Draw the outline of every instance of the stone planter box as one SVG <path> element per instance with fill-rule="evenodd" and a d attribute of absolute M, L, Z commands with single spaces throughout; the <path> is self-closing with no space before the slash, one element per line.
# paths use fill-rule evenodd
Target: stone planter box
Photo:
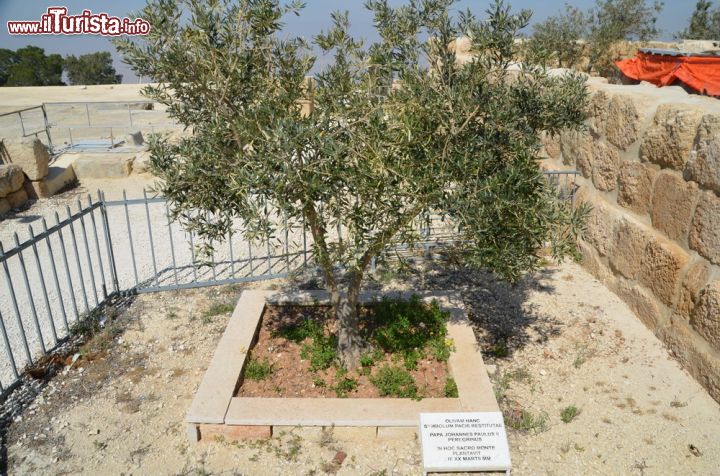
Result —
<path fill-rule="evenodd" d="M 413 435 L 417 430 L 420 412 L 495 412 L 499 410 L 487 372 L 459 295 L 448 292 L 416 293 L 362 293 L 360 304 L 369 304 L 381 296 L 409 297 L 417 293 L 426 301 L 436 300 L 443 310 L 450 312 L 448 323 L 448 337 L 453 340 L 455 349 L 448 361 L 449 373 L 456 380 L 459 398 L 425 398 L 419 401 L 397 398 L 242 398 L 234 396 L 242 381 L 242 374 L 248 354 L 256 339 L 265 305 L 291 305 L 308 306 L 329 304 L 329 293 L 322 291 L 305 291 L 290 293 L 271 291 L 244 290 L 240 298 L 187 414 L 188 437 L 191 441 L 212 440 L 218 435 L 230 440 L 254 438 L 268 438 L 281 427 L 334 427 L 338 434 L 349 435 L 360 432 L 363 436 L 398 437 Z"/>

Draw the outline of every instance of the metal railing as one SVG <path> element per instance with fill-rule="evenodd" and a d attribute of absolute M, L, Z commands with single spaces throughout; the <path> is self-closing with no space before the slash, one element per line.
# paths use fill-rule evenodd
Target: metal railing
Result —
<path fill-rule="evenodd" d="M 6 139 L 17 138 L 24 138 L 34 136 L 41 140 L 52 151 L 53 145 L 47 114 L 44 105 L 40 105 L 21 109 L 0 114 L 0 129 L 2 132 L 2 138 Z"/>
<path fill-rule="evenodd" d="M 201 261 L 196 254 L 197 235 L 188 232 L 170 218 L 167 201 L 161 197 L 151 197 L 145 192 L 141 198 L 128 198 L 126 194 L 119 200 L 109 200 L 99 191 L 97 196 L 77 201 L 72 210 L 67 206 L 62 215 L 54 211 L 49 224 L 47 218 L 35 217 L 37 225 L 28 225 L 26 238 L 21 241 L 17 231 L 11 234 L 13 247 L 5 249 L 0 239 L 0 386 L 0 394 L 5 395 L 19 380 L 24 370 L 67 340 L 72 334 L 73 326 L 78 325 L 115 296 L 263 280 L 288 276 L 292 271 L 305 267 L 312 258 L 309 235 L 303 223 L 290 222 L 281 215 L 276 216 L 278 228 L 275 238 L 256 243 L 241 239 L 244 224 L 238 221 L 222 247 L 214 249 L 209 259 Z M 432 220 L 417 220 L 421 238 L 414 250 L 433 249 L 453 241 L 453 224 L 436 218 Z M 552 171 L 545 174 L 550 183 L 557 187 L 564 200 L 573 200 L 575 171 Z M 409 246 L 394 242 L 388 253 L 412 253 Z"/>

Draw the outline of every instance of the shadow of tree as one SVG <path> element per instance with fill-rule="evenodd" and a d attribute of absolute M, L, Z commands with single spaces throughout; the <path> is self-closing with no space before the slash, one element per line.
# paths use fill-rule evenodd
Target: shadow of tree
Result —
<path fill-rule="evenodd" d="M 533 274 L 528 274 L 518 282 L 512 284 L 498 279 L 492 273 L 460 267 L 452 268 L 443 263 L 425 261 L 423 264 L 409 269 L 397 277 L 407 289 L 428 290 L 452 290 L 460 293 L 473 326 L 479 344 L 484 356 L 491 358 L 510 358 L 514 352 L 533 342 L 545 342 L 548 338 L 559 334 L 562 326 L 561 322 L 539 311 L 538 307 L 530 302 L 532 294 L 539 293 L 552 294 L 556 288 L 549 283 L 551 277 L 558 271 L 552 267 L 544 268 Z"/>

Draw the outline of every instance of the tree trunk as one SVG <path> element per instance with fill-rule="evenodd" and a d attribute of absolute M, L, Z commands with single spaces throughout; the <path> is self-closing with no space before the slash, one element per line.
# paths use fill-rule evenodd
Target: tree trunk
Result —
<path fill-rule="evenodd" d="M 336 290 L 331 293 L 331 299 L 338 327 L 338 342 L 337 353 L 344 368 L 348 370 L 356 368 L 360 365 L 360 358 L 363 350 L 364 342 L 360 334 L 358 308 L 359 286 L 350 285 L 347 295 L 342 295 Z"/>

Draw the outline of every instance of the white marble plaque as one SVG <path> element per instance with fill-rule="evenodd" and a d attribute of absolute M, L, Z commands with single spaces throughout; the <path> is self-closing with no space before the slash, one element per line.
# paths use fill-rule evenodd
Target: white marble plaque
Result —
<path fill-rule="evenodd" d="M 511 469 L 510 455 L 503 418 L 501 412 L 470 412 L 466 413 L 424 413 L 420 415 L 420 430 L 424 472 L 475 471 L 505 471 Z"/>

